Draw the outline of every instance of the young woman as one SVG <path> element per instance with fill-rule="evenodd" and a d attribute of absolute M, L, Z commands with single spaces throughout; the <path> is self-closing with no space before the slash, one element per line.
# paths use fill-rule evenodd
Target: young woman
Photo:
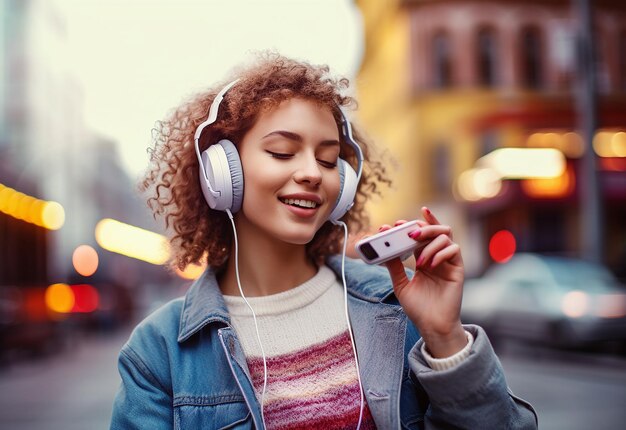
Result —
<path fill-rule="evenodd" d="M 341 93 L 347 89 L 348 80 L 331 78 L 327 67 L 319 67 L 267 53 L 251 66 L 236 73 L 236 81 L 203 93 L 174 112 L 161 126 L 144 188 L 154 192 L 149 201 L 156 214 L 164 217 L 169 228 L 175 264 L 181 269 L 192 263 L 207 262 L 208 268 L 183 297 L 166 305 L 139 324 L 118 357 L 122 384 L 114 405 L 111 429 L 224 429 L 229 428 L 392 429 L 401 428 L 536 429 L 536 415 L 529 404 L 513 396 L 507 388 L 501 367 L 482 328 L 462 325 L 459 317 L 464 276 L 462 256 L 449 228 L 425 207 L 411 238 L 428 243 L 416 257 L 415 273 L 408 273 L 399 259 L 388 262 L 384 268 L 341 257 L 346 236 L 339 220 L 356 232 L 368 226 L 363 204 L 379 183 L 386 181 L 382 164 L 369 159 L 369 149 L 360 131 L 348 122 L 342 109 L 354 101 Z"/>

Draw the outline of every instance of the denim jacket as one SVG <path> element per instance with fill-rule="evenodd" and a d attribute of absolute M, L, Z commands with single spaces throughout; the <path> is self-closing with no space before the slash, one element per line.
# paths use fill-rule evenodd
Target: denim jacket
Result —
<path fill-rule="evenodd" d="M 119 370 L 122 382 L 114 402 L 111 429 L 262 429 L 261 408 L 253 387 L 243 350 L 234 330 L 214 273 L 208 269 L 191 287 L 184 298 L 174 300 L 153 313 L 137 326 L 119 354 Z M 384 268 L 366 265 L 358 261 L 346 259 L 345 270 L 349 299 L 349 311 L 360 363 L 363 389 L 369 409 L 379 429 L 537 429 L 537 417 L 531 405 L 515 396 L 508 390 L 502 368 L 483 330 L 476 326 L 465 326 L 476 337 L 469 358 L 454 368 L 443 371 L 435 371 L 429 368 L 420 352 L 422 341 L 416 329 L 406 316 L 394 295 L 389 276 Z M 326 263 L 341 278 L 341 256 L 332 256 Z"/>

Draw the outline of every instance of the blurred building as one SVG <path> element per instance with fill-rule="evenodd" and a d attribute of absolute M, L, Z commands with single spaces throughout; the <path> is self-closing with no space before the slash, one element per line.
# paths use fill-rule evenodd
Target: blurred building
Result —
<path fill-rule="evenodd" d="M 80 224 L 80 217 L 74 218 L 73 214 L 79 213 L 82 205 L 72 188 L 79 180 L 80 174 L 71 157 L 77 153 L 87 134 L 83 117 L 83 95 L 79 82 L 70 70 L 64 20 L 54 2 L 38 0 L 7 0 L 2 2 L 0 11 L 1 35 L 0 66 L 3 71 L 0 83 L 0 152 L 17 174 L 10 186 L 21 192 L 24 183 L 33 182 L 37 185 L 37 198 L 58 202 L 63 206 L 69 228 L 48 232 L 50 243 L 55 251 L 49 255 L 49 270 L 52 277 L 62 277 L 65 273 L 64 269 L 76 243 L 84 231 Z"/>
<path fill-rule="evenodd" d="M 83 117 L 83 89 L 72 68 L 63 13 L 54 0 L 1 0 L 0 8 L 0 348 L 24 344 L 34 346 L 58 335 L 59 310 L 55 310 L 48 297 L 56 297 L 58 305 L 72 284 L 73 304 L 62 312 L 78 313 L 81 320 L 107 319 L 107 325 L 129 317 L 134 303 L 141 299 L 152 284 L 169 282 L 170 276 L 163 268 L 102 249 L 96 244 L 95 230 L 99 220 L 110 218 L 152 230 L 156 229 L 145 204 L 136 193 L 136 185 L 122 166 L 116 143 L 89 130 Z M 87 244 L 96 255 L 94 272 L 82 275 L 75 260 L 75 249 Z M 99 307 L 79 309 L 80 293 L 85 301 L 98 295 Z M 60 285 L 57 297 L 50 293 L 52 284 Z"/>
<path fill-rule="evenodd" d="M 580 166 L 585 147 L 580 131 L 580 111 L 576 41 L 580 26 L 573 1 L 392 0 L 388 1 L 356 0 L 364 18 L 366 50 L 357 82 L 360 101 L 360 118 L 374 139 L 386 146 L 399 163 L 392 171 L 395 184 L 384 205 L 371 205 L 375 222 L 415 217 L 420 206 L 428 205 L 455 227 L 470 274 L 478 274 L 489 262 L 489 242 L 496 232 L 504 229 L 514 233 L 518 250 L 581 255 L 581 211 L 586 210 L 580 194 Z M 626 4 L 618 1 L 593 1 L 596 57 L 598 129 L 594 141 L 603 214 L 605 261 L 615 272 L 626 267 L 626 123 Z M 555 148 L 563 155 L 565 169 L 553 179 L 520 179 L 494 178 L 481 168 L 490 158 L 482 158 L 500 148 Z"/>

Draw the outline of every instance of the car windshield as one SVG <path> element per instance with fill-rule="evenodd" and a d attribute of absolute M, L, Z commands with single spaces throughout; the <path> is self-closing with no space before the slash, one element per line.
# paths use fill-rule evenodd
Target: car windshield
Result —
<path fill-rule="evenodd" d="M 599 293 L 604 292 L 616 286 L 617 282 L 614 276 L 605 268 L 586 262 L 562 259 L 550 259 L 547 266 L 558 284 L 565 287 L 585 290 Z"/>

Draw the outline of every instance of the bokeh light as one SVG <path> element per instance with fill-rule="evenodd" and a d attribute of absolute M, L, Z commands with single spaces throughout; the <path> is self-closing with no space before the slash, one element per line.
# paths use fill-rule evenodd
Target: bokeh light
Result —
<path fill-rule="evenodd" d="M 560 150 L 552 148 L 501 148 L 493 151 L 478 160 L 476 164 L 482 167 L 487 167 L 497 172 L 501 178 L 512 179 L 537 178 L 550 178 L 560 176 L 566 168 L 566 161 L 563 154 Z"/>
<path fill-rule="evenodd" d="M 41 200 L 25 194 L 5 185 L 0 184 L 0 211 L 10 216 L 48 229 L 55 230 L 59 229 L 64 225 L 65 219 L 65 212 L 63 206 L 56 202 Z"/>
<path fill-rule="evenodd" d="M 565 315 L 571 318 L 578 318 L 586 314 L 588 310 L 589 304 L 588 296 L 585 292 L 576 290 L 575 291 L 571 291 L 566 294 L 563 299 L 561 309 Z"/>
<path fill-rule="evenodd" d="M 489 244 L 489 253 L 492 259 L 497 263 L 504 263 L 510 260 L 516 252 L 516 241 L 514 236 L 509 230 L 500 230 L 491 237 Z"/>
<path fill-rule="evenodd" d="M 166 238 L 159 234 L 111 219 L 103 219 L 96 225 L 95 234 L 97 243 L 103 248 L 109 251 L 148 262 L 152 264 L 159 265 L 166 263 L 170 255 L 169 248 L 169 244 Z"/>
<path fill-rule="evenodd" d="M 56 230 L 60 229 L 63 225 L 65 221 L 65 213 L 63 207 L 59 203 L 55 202 L 47 202 L 42 209 L 42 222 L 43 226 L 51 230 Z"/>
<path fill-rule="evenodd" d="M 91 276 L 96 272 L 99 262 L 98 254 L 94 248 L 88 245 L 79 245 L 74 251 L 72 257 L 72 262 L 76 272 L 83 276 Z"/>
<path fill-rule="evenodd" d="M 70 288 L 74 297 L 74 304 L 71 310 L 72 312 L 83 313 L 87 313 L 95 311 L 98 307 L 99 303 L 99 293 L 94 286 L 87 284 L 80 284 L 78 285 L 72 285 Z"/>
<path fill-rule="evenodd" d="M 572 194 L 575 188 L 575 175 L 572 168 L 568 167 L 560 176 L 553 178 L 533 178 L 520 181 L 522 189 L 529 197 L 536 198 L 561 198 L 566 197 Z"/>
<path fill-rule="evenodd" d="M 494 170 L 487 168 L 479 168 L 475 169 L 470 169 L 464 172 L 460 175 L 456 184 L 456 190 L 462 199 L 469 201 L 476 201 L 487 198 L 492 198 L 496 196 L 500 193 L 502 187 L 502 183 L 498 174 Z"/>
<path fill-rule="evenodd" d="M 45 303 L 50 310 L 59 313 L 68 313 L 73 309 L 75 302 L 74 293 L 68 284 L 58 283 L 49 286 L 45 292 Z"/>
<path fill-rule="evenodd" d="M 626 157 L 626 132 L 622 131 L 614 131 L 604 130 L 596 133 L 593 140 L 593 147 L 596 153 L 601 157 Z"/>

